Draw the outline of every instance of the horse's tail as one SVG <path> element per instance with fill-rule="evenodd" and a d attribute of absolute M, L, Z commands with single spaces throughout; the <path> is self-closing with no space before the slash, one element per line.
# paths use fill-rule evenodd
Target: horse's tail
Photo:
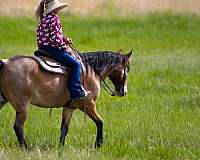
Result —
<path fill-rule="evenodd" d="M 9 60 L 10 59 L 0 59 L 0 71 L 3 67 L 4 66 L 5 66 Z M 1 72 L 0 75 L 1 77 Z"/>
<path fill-rule="evenodd" d="M 4 64 L 3 60 L 0 60 L 0 70 L 4 65 Z"/>
<path fill-rule="evenodd" d="M 0 110 L 7 102 L 7 100 L 3 93 L 1 89 L 1 82 L 0 85 Z M 4 61 L 0 59 L 0 78 L 2 76 L 1 73 L 1 71 L 3 67 L 5 64 L 5 62 Z"/>

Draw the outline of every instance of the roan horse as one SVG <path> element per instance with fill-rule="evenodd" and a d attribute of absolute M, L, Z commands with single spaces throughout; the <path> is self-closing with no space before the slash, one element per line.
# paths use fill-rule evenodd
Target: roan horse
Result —
<path fill-rule="evenodd" d="M 100 147 L 103 142 L 103 122 L 96 110 L 95 102 L 100 92 L 100 83 L 107 77 L 109 77 L 115 87 L 115 95 L 120 96 L 124 96 L 127 91 L 127 78 L 129 69 L 129 59 L 133 51 L 125 55 L 108 51 L 102 51 L 100 52 L 93 52 L 80 54 L 86 69 L 85 68 L 84 79 L 82 75 L 82 82 L 87 90 L 91 91 L 92 95 L 90 99 L 76 101 L 69 104 L 69 93 L 67 89 L 67 76 L 50 73 L 41 68 L 39 64 L 30 56 L 18 56 L 5 60 L 0 60 L 0 80 L 1 94 L 4 100 L 0 104 L 0 110 L 5 103 L 9 102 L 14 108 L 16 112 L 16 119 L 13 128 L 18 139 L 20 146 L 27 148 L 24 132 L 24 123 L 27 117 L 27 108 L 30 103 L 37 106 L 47 108 L 56 108 L 63 107 L 61 129 L 60 144 L 64 145 L 66 135 L 67 135 L 69 126 L 73 111 L 78 108 L 80 110 L 84 112 L 95 122 L 97 129 L 97 133 L 95 147 Z"/>

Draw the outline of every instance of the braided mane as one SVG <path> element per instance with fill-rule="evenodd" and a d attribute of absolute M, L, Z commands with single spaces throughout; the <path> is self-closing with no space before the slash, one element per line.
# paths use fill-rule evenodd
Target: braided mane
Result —
<path fill-rule="evenodd" d="M 93 52 L 81 53 L 80 55 L 82 59 L 84 64 L 86 65 L 88 64 L 95 70 L 93 71 L 98 71 L 98 73 L 102 73 L 107 67 L 110 67 L 117 64 L 121 63 L 125 57 L 122 55 L 121 54 L 110 51 L 100 51 L 98 52 Z"/>

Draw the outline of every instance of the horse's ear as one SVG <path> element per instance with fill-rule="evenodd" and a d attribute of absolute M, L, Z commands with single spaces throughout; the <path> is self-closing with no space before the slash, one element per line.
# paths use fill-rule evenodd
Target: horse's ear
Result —
<path fill-rule="evenodd" d="M 128 60 L 131 56 L 133 51 L 132 50 L 127 54 L 126 55 L 128 58 Z"/>
<path fill-rule="evenodd" d="M 123 50 L 124 49 L 119 49 L 118 52 L 118 54 L 122 54 Z"/>

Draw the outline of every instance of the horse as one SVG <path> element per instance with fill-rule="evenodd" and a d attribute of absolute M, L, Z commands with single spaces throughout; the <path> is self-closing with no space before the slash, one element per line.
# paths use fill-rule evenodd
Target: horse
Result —
<path fill-rule="evenodd" d="M 85 88 L 92 93 L 90 97 L 84 100 L 70 101 L 69 96 L 69 92 L 67 88 L 68 76 L 59 74 L 51 73 L 43 69 L 37 61 L 31 56 L 17 56 L 4 60 L 0 60 L 0 91 L 1 95 L 0 102 L 0 109 L 8 102 L 12 105 L 16 112 L 15 122 L 13 128 L 21 148 L 27 148 L 27 145 L 24 132 L 24 124 L 27 117 L 27 109 L 30 104 L 45 108 L 63 108 L 61 125 L 60 132 L 61 130 L 59 145 L 64 146 L 66 135 L 67 135 L 70 122 L 73 112 L 76 108 L 85 113 L 96 123 L 96 135 L 95 148 L 99 148 L 103 142 L 103 123 L 102 119 L 97 112 L 95 102 L 100 93 L 100 84 L 108 77 L 113 83 L 115 90 L 113 91 L 113 95 L 123 97 L 127 92 L 127 79 L 130 68 L 129 60 L 131 56 L 132 51 L 127 54 L 123 54 L 109 51 L 100 51 L 96 52 L 80 53 L 85 69 L 82 74 L 81 81 Z"/>

